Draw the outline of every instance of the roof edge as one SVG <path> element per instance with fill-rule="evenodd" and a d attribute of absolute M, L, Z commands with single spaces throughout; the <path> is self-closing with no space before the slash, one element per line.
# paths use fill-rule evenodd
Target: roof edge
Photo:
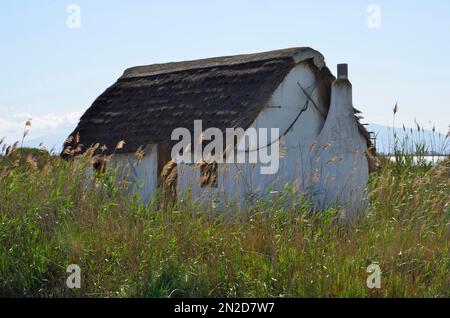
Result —
<path fill-rule="evenodd" d="M 256 53 L 217 57 L 194 60 L 174 62 L 141 66 L 137 66 L 126 69 L 120 79 L 126 79 L 144 77 L 197 69 L 202 69 L 243 64 L 262 61 L 266 60 L 286 58 L 292 58 L 295 64 L 299 64 L 308 59 L 312 59 L 315 65 L 320 69 L 326 65 L 324 56 L 319 52 L 309 47 L 296 47 L 285 49 Z"/>

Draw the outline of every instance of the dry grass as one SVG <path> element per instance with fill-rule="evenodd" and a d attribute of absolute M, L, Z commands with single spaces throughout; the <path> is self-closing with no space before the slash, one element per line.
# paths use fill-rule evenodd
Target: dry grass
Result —
<path fill-rule="evenodd" d="M 450 264 L 449 241 L 450 237 L 449 174 L 448 162 L 434 169 L 425 164 L 414 165 L 406 157 L 396 163 L 384 162 L 383 169 L 372 176 L 370 186 L 371 203 L 366 217 L 350 224 L 339 222 L 339 210 L 329 210 L 314 216 L 308 203 L 292 195 L 290 186 L 271 199 L 259 200 L 247 215 L 228 213 L 219 215 L 187 200 L 181 200 L 174 206 L 158 209 L 154 199 L 148 206 L 141 205 L 138 198 L 123 195 L 116 179 L 119 171 L 110 171 L 94 181 L 84 172 L 90 163 L 89 157 L 72 163 L 41 153 L 16 152 L 0 160 L 0 295 L 46 297 L 58 296 L 119 297 L 139 296 L 152 297 L 279 297 L 450 297 Z M 69 291 L 65 286 L 66 267 L 73 263 L 80 265 L 82 272 L 82 289 Z M 379 264 L 382 270 L 382 287 L 379 291 L 366 288 L 367 266 L 373 263 Z"/>

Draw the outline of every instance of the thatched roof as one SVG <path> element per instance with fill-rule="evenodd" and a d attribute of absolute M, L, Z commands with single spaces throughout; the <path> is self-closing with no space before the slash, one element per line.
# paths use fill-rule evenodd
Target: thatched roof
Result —
<path fill-rule="evenodd" d="M 126 70 L 117 82 L 100 95 L 82 117 L 72 136 L 78 135 L 84 150 L 94 144 L 106 145 L 109 152 L 113 151 L 117 143 L 122 140 L 126 142 L 124 147 L 116 152 L 133 152 L 141 146 L 170 141 L 172 131 L 179 126 L 193 130 L 194 120 L 203 120 L 203 130 L 213 126 L 222 129 L 238 127 L 248 128 L 267 103 L 275 90 L 286 76 L 297 63 L 307 61 L 323 80 L 322 87 L 324 94 L 329 94 L 329 86 L 334 78 L 325 65 L 323 56 L 318 52 L 310 48 L 293 48 L 283 50 L 252 54 L 198 60 L 136 67 Z M 75 146 L 66 142 L 65 147 Z"/>

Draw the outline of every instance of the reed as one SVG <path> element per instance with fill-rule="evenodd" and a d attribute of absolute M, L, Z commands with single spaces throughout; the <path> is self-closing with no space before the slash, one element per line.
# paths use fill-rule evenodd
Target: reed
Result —
<path fill-rule="evenodd" d="M 0 162 L 0 296 L 15 297 L 450 297 L 450 199 L 450 160 L 433 167 L 424 161 L 414 162 L 406 152 L 397 151 L 395 163 L 384 159 L 381 170 L 371 175 L 369 188 L 370 202 L 366 216 L 350 223 L 340 221 L 338 207 L 315 215 L 306 200 L 293 193 L 293 186 L 287 185 L 284 190 L 256 202 L 246 214 L 239 213 L 231 203 L 222 214 L 182 197 L 175 204 L 162 207 L 155 199 L 143 206 L 138 197 L 126 195 L 126 185 L 118 169 L 98 174 L 95 180 L 86 171 L 91 164 L 91 158 L 86 155 L 75 161 L 65 161 L 42 150 L 10 149 L 6 157 L 6 147 Z M 66 286 L 68 264 L 78 264 L 82 272 L 82 288 L 70 290 Z M 382 289 L 367 289 L 367 266 L 378 263 L 382 271 Z"/>

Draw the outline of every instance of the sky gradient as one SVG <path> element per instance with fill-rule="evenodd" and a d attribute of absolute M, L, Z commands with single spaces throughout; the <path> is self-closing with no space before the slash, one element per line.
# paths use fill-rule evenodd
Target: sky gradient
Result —
<path fill-rule="evenodd" d="M 434 126 L 443 133 L 447 133 L 450 122 L 450 1 L 417 2 L 405 1 L 377 1 L 349 0 L 344 2 L 332 0 L 307 1 L 231 0 L 156 1 L 82 0 L 27 0 L 21 1 L 3 0 L 0 5 L 0 69 L 2 73 L 0 87 L 0 138 L 5 135 L 9 141 L 19 138 L 27 117 L 33 117 L 33 127 L 28 138 L 40 138 L 47 144 L 59 141 L 60 136 L 69 133 L 75 126 L 79 117 L 105 89 L 115 82 L 125 69 L 132 66 L 262 51 L 300 46 L 309 46 L 321 52 L 334 74 L 337 63 L 349 63 L 349 74 L 354 90 L 354 105 L 362 111 L 366 122 L 392 126 L 392 107 L 399 101 L 398 125 L 414 126 L 415 119 L 428 129 Z M 66 26 L 67 8 L 72 2 L 81 8 L 81 29 L 71 29 Z M 369 29 L 366 22 L 370 14 L 366 10 L 371 3 L 377 4 L 381 10 L 381 29 Z"/>

